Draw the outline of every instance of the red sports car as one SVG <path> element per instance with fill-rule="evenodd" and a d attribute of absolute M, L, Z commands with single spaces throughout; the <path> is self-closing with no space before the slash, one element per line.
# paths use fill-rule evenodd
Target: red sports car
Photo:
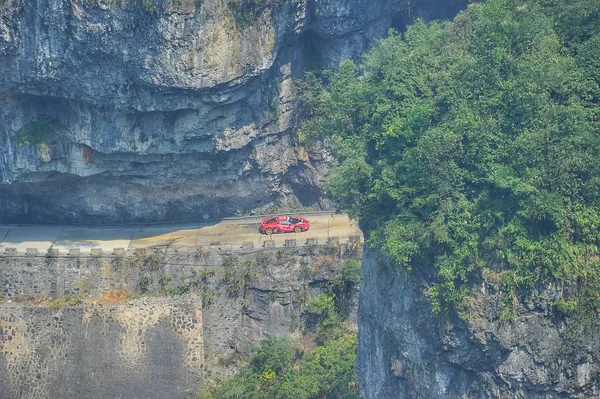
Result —
<path fill-rule="evenodd" d="M 269 217 L 262 219 L 260 227 L 260 232 L 269 235 L 275 233 L 300 232 L 309 230 L 310 226 L 310 222 L 306 218 L 297 216 L 277 216 L 275 217 Z"/>

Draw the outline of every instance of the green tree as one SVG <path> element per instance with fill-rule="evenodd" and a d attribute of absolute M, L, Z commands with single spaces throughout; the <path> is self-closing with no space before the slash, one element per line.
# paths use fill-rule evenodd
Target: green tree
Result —
<path fill-rule="evenodd" d="M 198 394 L 198 398 L 207 399 L 273 399 L 286 398 L 309 399 L 337 398 L 354 399 L 359 398 L 358 386 L 356 381 L 355 358 L 357 343 L 355 334 L 347 332 L 338 339 L 329 341 L 303 356 L 299 355 L 288 339 L 269 339 L 264 341 L 255 349 L 249 366 L 242 368 L 235 377 L 212 389 L 205 389 Z"/>
<path fill-rule="evenodd" d="M 434 268 L 437 277 L 427 293 L 435 310 L 457 306 L 484 269 L 500 270 L 508 296 L 545 278 L 579 280 L 585 287 L 600 271 L 598 224 L 600 169 L 600 133 L 598 100 L 600 69 L 600 2 L 589 0 L 565 1 L 499 0 L 473 4 L 450 23 L 415 23 L 402 35 L 392 32 L 357 65 L 344 61 L 338 71 L 309 76 L 302 90 L 309 120 L 300 131 L 305 142 L 323 141 L 339 161 L 326 180 L 326 191 L 368 231 L 369 243 L 407 269 Z"/>

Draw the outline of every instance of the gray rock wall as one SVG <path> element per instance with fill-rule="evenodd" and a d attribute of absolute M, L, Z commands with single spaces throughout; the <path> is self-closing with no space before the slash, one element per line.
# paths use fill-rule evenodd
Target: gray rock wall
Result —
<path fill-rule="evenodd" d="M 134 300 L 127 303 L 93 303 L 55 308 L 10 304 L 0 306 L 0 381 L 0 397 L 10 399 L 75 398 L 151 398 L 182 397 L 202 384 L 204 355 L 203 348 L 201 303 L 198 298 L 175 299 L 153 298 L 144 300 Z"/>
<path fill-rule="evenodd" d="M 232 374 L 235 359 L 249 353 L 251 347 L 262 339 L 289 335 L 299 328 L 305 303 L 324 290 L 324 285 L 341 265 L 345 256 L 360 256 L 360 248 L 343 246 L 333 246 L 250 250 L 233 253 L 205 249 L 192 253 L 93 258 L 59 257 L 20 257 L 0 256 L 0 379 L 0 398 L 63 398 L 68 399 L 117 397 L 124 398 L 183 398 L 199 389 L 205 381 Z"/>
<path fill-rule="evenodd" d="M 467 1 L 345 0 L 322 2 L 299 0 L 284 1 L 140 0 L 53 0 L 38 2 L 11 0 L 0 3 L 0 222 L 60 222 L 113 223 L 137 221 L 182 220 L 207 216 L 219 217 L 276 207 L 321 206 L 321 195 L 318 184 L 326 168 L 327 158 L 298 148 L 293 134 L 296 118 L 293 78 L 300 78 L 309 64 L 313 67 L 335 67 L 342 58 L 357 58 L 393 25 L 400 26 L 415 16 L 430 18 L 450 16 Z M 57 121 L 44 132 L 35 131 L 25 145 L 19 129 L 44 117 Z"/>
<path fill-rule="evenodd" d="M 418 271 L 407 273 L 398 269 L 369 250 L 365 250 L 358 317 L 359 330 L 358 369 L 360 386 L 365 399 L 412 398 L 529 398 L 537 399 L 562 398 L 600 398 L 600 322 L 591 319 L 588 328 L 579 334 L 573 334 L 572 325 L 554 311 L 552 304 L 566 288 L 554 285 L 539 288 L 519 306 L 518 315 L 513 322 L 499 321 L 499 291 L 492 281 L 484 281 L 469 315 L 461 319 L 455 315 L 433 316 L 423 292 L 426 287 L 426 278 Z"/>

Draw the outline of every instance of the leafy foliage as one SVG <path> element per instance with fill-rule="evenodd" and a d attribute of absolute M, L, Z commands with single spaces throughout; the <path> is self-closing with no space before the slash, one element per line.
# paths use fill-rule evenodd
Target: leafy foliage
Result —
<path fill-rule="evenodd" d="M 357 347 L 356 333 L 344 324 L 343 304 L 339 298 L 350 298 L 350 292 L 360 284 L 360 263 L 354 259 L 347 259 L 344 264 L 334 276 L 331 283 L 324 286 L 326 291 L 316 296 L 306 304 L 305 314 L 307 323 L 302 340 L 311 343 L 307 345 L 292 342 L 289 338 L 269 339 L 263 341 L 252 350 L 252 355 L 247 366 L 243 367 L 232 379 L 222 382 L 216 386 L 208 387 L 197 394 L 197 399 L 267 399 L 271 398 L 336 399 L 342 398 L 351 399 L 360 398 L 356 378 L 355 359 Z M 226 265 L 239 265 L 237 258 L 226 258 Z M 317 345 L 311 352 L 305 348 Z"/>
<path fill-rule="evenodd" d="M 270 7 L 274 8 L 283 3 L 281 0 L 231 0 L 227 3 L 233 15 L 236 22 L 243 28 L 249 27 L 258 20 L 263 12 Z"/>
<path fill-rule="evenodd" d="M 245 297 L 247 291 L 252 281 L 258 277 L 255 262 L 251 261 L 243 260 L 239 257 L 234 255 L 229 255 L 224 258 L 224 268 L 222 280 L 226 285 L 226 290 L 229 295 L 233 296 L 237 296 L 241 295 Z"/>
<path fill-rule="evenodd" d="M 75 306 L 80 304 L 84 302 L 85 296 L 81 294 L 68 294 L 57 297 L 47 304 L 49 308 L 54 309 L 59 308 L 65 306 Z"/>
<path fill-rule="evenodd" d="M 361 277 L 361 263 L 358 259 L 350 258 L 345 260 L 343 265 L 333 279 L 334 291 L 338 295 L 347 296 L 354 288 L 358 289 L 360 287 Z"/>
<path fill-rule="evenodd" d="M 289 339 L 276 339 L 272 338 L 261 342 L 260 346 L 254 350 L 254 355 L 251 360 L 250 364 L 253 370 L 254 371 L 261 374 L 268 371 L 281 374 L 281 373 L 293 360 L 295 355 L 295 351 Z"/>
<path fill-rule="evenodd" d="M 30 122 L 25 123 L 16 133 L 16 141 L 18 147 L 33 146 L 33 147 L 46 146 L 56 137 L 56 130 L 64 128 L 64 126 L 57 120 L 45 115 L 43 115 L 38 118 Z"/>
<path fill-rule="evenodd" d="M 352 334 L 347 334 L 337 340 L 333 340 L 317 347 L 307 355 L 301 356 L 288 339 L 270 339 L 264 341 L 254 350 L 255 354 L 251 360 L 250 365 L 242 370 L 235 378 L 215 388 L 202 390 L 196 397 L 206 399 L 250 399 L 295 398 L 301 399 L 340 398 L 350 399 L 359 397 L 354 366 L 357 344 L 356 337 Z"/>
<path fill-rule="evenodd" d="M 142 5 L 145 11 L 149 13 L 154 13 L 158 11 L 157 4 L 152 0 L 142 0 Z"/>
<path fill-rule="evenodd" d="M 514 317 L 514 300 L 519 293 L 544 278 L 582 282 L 585 287 L 600 273 L 600 118 L 599 98 L 600 66 L 600 3 L 593 0 L 562 1 L 558 0 L 500 0 L 473 4 L 451 23 L 415 23 L 402 35 L 393 32 L 366 56 L 360 66 L 346 60 L 335 73 L 309 74 L 300 87 L 309 119 L 300 131 L 300 140 L 308 145 L 323 140 L 339 162 L 325 182 L 328 193 L 369 231 L 369 243 L 407 269 L 432 267 L 437 278 L 427 292 L 435 311 L 459 305 L 472 283 L 478 280 L 485 269 L 499 270 L 503 280 L 505 318 Z"/>
<path fill-rule="evenodd" d="M 325 318 L 330 317 L 334 312 L 334 297 L 326 294 L 322 293 L 309 302 L 306 307 L 306 311 L 310 314 Z"/>

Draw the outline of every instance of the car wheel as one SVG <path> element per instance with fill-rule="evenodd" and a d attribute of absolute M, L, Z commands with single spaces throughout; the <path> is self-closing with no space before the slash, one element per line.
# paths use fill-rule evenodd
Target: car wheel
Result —
<path fill-rule="evenodd" d="M 299 226 L 296 226 L 294 230 L 296 233 L 300 233 L 302 230 L 303 229 Z"/>
<path fill-rule="evenodd" d="M 267 228 L 265 231 L 266 234 L 268 235 L 272 235 L 273 233 L 273 229 L 271 228 Z"/>

